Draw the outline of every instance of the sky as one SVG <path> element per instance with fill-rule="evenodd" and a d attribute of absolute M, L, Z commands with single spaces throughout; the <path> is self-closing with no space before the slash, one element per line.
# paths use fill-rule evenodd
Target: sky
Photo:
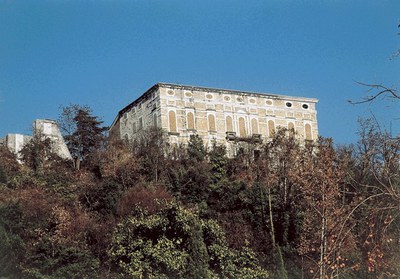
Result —
<path fill-rule="evenodd" d="M 168 0 L 72 1 L 50 0 L 24 1 L 0 0 L 0 138 L 9 133 L 31 134 L 31 124 L 34 119 L 57 119 L 63 105 L 76 104 L 91 106 L 94 115 L 101 117 L 105 125 L 111 125 L 118 112 L 157 82 L 162 82 L 317 98 L 319 135 L 333 138 L 336 144 L 348 144 L 357 142 L 358 118 L 376 117 L 381 126 L 396 135 L 400 134 L 400 101 L 380 100 L 372 104 L 350 105 L 347 100 L 359 100 L 368 94 L 367 88 L 357 82 L 397 87 L 400 83 L 400 57 L 391 57 L 400 47 L 400 0 L 308 0 L 298 1 L 280 0 L 246 1 L 224 0 Z"/>

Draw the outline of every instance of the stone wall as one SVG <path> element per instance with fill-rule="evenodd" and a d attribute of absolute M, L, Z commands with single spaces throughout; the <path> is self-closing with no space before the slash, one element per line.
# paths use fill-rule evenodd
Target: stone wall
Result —
<path fill-rule="evenodd" d="M 57 124 L 55 121 L 46 119 L 38 119 L 33 122 L 33 130 L 36 135 L 45 138 L 50 138 L 52 142 L 52 151 L 62 158 L 65 159 L 72 159 L 71 155 L 67 146 L 65 143 Z"/>
<path fill-rule="evenodd" d="M 275 130 L 279 127 L 294 129 L 298 138 L 305 140 L 316 140 L 318 136 L 317 114 L 316 107 L 317 99 L 248 92 L 160 83 L 152 87 L 148 91 L 119 113 L 111 128 L 112 132 L 118 131 L 120 138 L 133 139 L 139 131 L 151 126 L 160 127 L 168 133 L 170 142 L 177 144 L 186 144 L 191 134 L 197 134 L 201 136 L 206 144 L 210 146 L 214 140 L 221 144 L 225 144 L 232 153 L 238 142 L 253 139 L 263 141 L 271 137 Z"/>
<path fill-rule="evenodd" d="M 64 159 L 72 159 L 71 155 L 68 149 L 60 132 L 57 124 L 55 121 L 46 119 L 38 119 L 33 122 L 33 136 L 24 135 L 20 134 L 9 134 L 2 140 L 2 144 L 7 146 L 8 149 L 15 154 L 20 158 L 20 154 L 19 153 L 22 149 L 35 135 L 44 138 L 50 138 L 52 142 L 52 146 L 53 152 L 59 156 Z"/>
<path fill-rule="evenodd" d="M 19 153 L 23 148 L 32 138 L 31 136 L 19 134 L 7 134 L 5 140 L 5 144 L 10 151 L 17 155 L 17 156 L 20 160 L 20 155 Z"/>

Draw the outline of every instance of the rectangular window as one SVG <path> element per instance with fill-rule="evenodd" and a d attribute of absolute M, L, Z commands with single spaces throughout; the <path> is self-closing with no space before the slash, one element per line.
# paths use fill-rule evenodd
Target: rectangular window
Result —
<path fill-rule="evenodd" d="M 208 116 L 208 125 L 209 131 L 215 132 L 216 130 L 215 116 L 211 114 L 209 115 Z"/>
<path fill-rule="evenodd" d="M 194 130 L 195 129 L 194 120 L 194 114 L 192 112 L 188 112 L 187 115 L 187 128 L 191 130 Z"/>
<path fill-rule="evenodd" d="M 157 115 L 155 112 L 153 115 L 153 123 L 154 127 L 157 127 Z"/>
<path fill-rule="evenodd" d="M 141 130 L 143 127 L 143 120 L 141 116 L 139 119 L 138 128 L 138 130 Z"/>
<path fill-rule="evenodd" d="M 177 128 L 176 117 L 176 113 L 173 111 L 169 111 L 169 115 L 168 113 L 169 119 L 169 124 L 170 132 L 173 133 L 177 133 Z"/>

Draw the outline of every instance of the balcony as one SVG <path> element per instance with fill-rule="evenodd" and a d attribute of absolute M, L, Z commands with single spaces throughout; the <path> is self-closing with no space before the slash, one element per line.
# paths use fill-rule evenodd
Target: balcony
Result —
<path fill-rule="evenodd" d="M 236 132 L 229 131 L 231 132 L 226 132 L 226 139 L 232 141 L 236 140 Z"/>
<path fill-rule="evenodd" d="M 260 134 L 252 134 L 251 136 L 247 137 L 238 137 L 236 134 L 236 132 L 230 131 L 228 132 L 226 132 L 226 139 L 229 141 L 242 142 L 261 143 L 262 143 L 262 135 Z"/>

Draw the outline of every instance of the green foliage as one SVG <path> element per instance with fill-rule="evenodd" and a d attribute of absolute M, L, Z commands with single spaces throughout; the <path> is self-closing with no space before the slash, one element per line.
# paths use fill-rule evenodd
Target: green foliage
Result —
<path fill-rule="evenodd" d="M 168 175 L 169 183 L 168 188 L 178 197 L 183 201 L 187 203 L 199 203 L 207 201 L 210 192 L 212 188 L 212 181 L 210 173 L 210 167 L 206 161 L 197 162 L 196 164 L 190 164 L 188 160 L 184 159 L 179 161 L 172 161 L 168 168 Z"/>
<path fill-rule="evenodd" d="M 4 206 L 4 205 L 0 207 L 0 277 L 5 277 L 9 276 L 17 278 L 21 276 L 20 263 L 24 257 L 24 242 L 19 235 L 19 234 L 23 228 L 21 221 L 22 214 L 21 209 L 21 203 L 17 203 L 9 206 Z"/>
<path fill-rule="evenodd" d="M 19 264 L 23 255 L 24 248 L 24 244 L 21 238 L 17 235 L 6 231 L 3 225 L 0 224 L 0 277 L 2 278 L 7 276 L 14 277 L 20 277 L 21 273 L 19 268 Z"/>
<path fill-rule="evenodd" d="M 52 142 L 50 138 L 42 138 L 41 135 L 35 135 L 32 140 L 27 143 L 20 152 L 22 156 L 22 161 L 36 172 L 41 171 L 44 166 L 45 162 L 52 158 L 55 159 L 56 155 L 52 151 Z"/>
<path fill-rule="evenodd" d="M 45 191 L 36 189 L 28 189 L 19 191 L 20 199 L 16 201 L 12 199 L 0 204 L 0 259 L 0 276 L 11 276 L 11 278 L 91 278 L 96 277 L 96 273 L 99 267 L 99 259 L 95 257 L 83 240 L 81 231 L 87 227 L 82 218 L 76 215 L 75 219 L 71 218 L 72 213 L 57 206 L 53 207 L 54 202 Z M 77 228 L 78 225 L 84 228 Z"/>
<path fill-rule="evenodd" d="M 118 202 L 121 196 L 122 192 L 122 186 L 119 184 L 111 180 L 105 180 L 105 181 L 92 185 L 86 189 L 81 195 L 80 199 L 82 203 L 90 210 L 98 212 L 102 216 L 112 215 L 116 214 Z"/>
<path fill-rule="evenodd" d="M 28 256 L 27 254 L 27 265 L 23 270 L 24 277 L 29 278 L 95 278 L 99 267 L 99 260 L 89 251 L 83 247 L 75 247 L 61 244 L 55 245 L 54 241 L 49 237 L 42 237 L 36 244 L 34 248 Z"/>
<path fill-rule="evenodd" d="M 112 260 L 115 263 L 122 269 L 124 273 L 134 278 L 166 278 L 170 277 L 177 278 L 184 278 L 189 255 L 186 241 L 189 237 L 190 227 L 187 220 L 193 218 L 192 214 L 186 212 L 181 208 L 171 206 L 163 211 L 152 214 L 138 208 L 134 215 L 118 225 L 115 233 L 113 239 L 112 247 L 109 253 Z"/>
<path fill-rule="evenodd" d="M 188 254 L 189 254 L 187 266 L 187 277 L 192 278 L 199 278 L 199 279 L 208 277 L 208 262 L 209 260 L 206 246 L 204 242 L 203 236 L 202 225 L 200 221 L 196 217 L 189 220 L 190 232 L 190 236 L 187 240 L 188 243 L 187 248 Z"/>
<path fill-rule="evenodd" d="M 175 203 L 168 203 L 165 208 L 152 214 L 140 208 L 129 218 L 118 225 L 109 254 L 113 262 L 119 266 L 126 274 L 134 278 L 210 278 L 231 278 L 239 275 L 243 278 L 267 278 L 267 273 L 257 263 L 254 253 L 247 249 L 239 252 L 231 249 L 227 246 L 223 232 L 216 222 L 210 221 L 202 222 L 196 214 Z"/>
<path fill-rule="evenodd" d="M 162 174 L 165 170 L 165 161 L 166 143 L 165 132 L 160 128 L 155 127 L 151 127 L 138 133 L 138 135 L 133 143 L 133 149 L 135 157 L 139 159 L 138 161 L 140 165 L 140 172 L 144 178 L 148 181 L 153 181 L 157 182 Z"/>
<path fill-rule="evenodd" d="M 215 142 L 214 141 L 211 150 L 208 154 L 210 163 L 212 170 L 213 178 L 214 182 L 220 181 L 221 180 L 226 177 L 227 173 L 228 157 L 227 159 L 226 152 L 226 147 L 223 145 L 219 145 Z"/>
<path fill-rule="evenodd" d="M 189 158 L 198 162 L 204 161 L 205 157 L 206 159 L 207 152 L 202 139 L 199 135 L 195 134 L 196 135 L 190 135 L 190 140 L 189 138 L 187 153 L 188 151 Z"/>
<path fill-rule="evenodd" d="M 162 131 L 158 129 L 145 131 L 136 142 L 119 141 L 101 147 L 101 152 L 94 151 L 85 159 L 87 167 L 76 173 L 67 165 L 51 157 L 44 147 L 38 158 L 32 155 L 41 143 L 30 149 L 31 158 L 22 166 L 7 149 L 0 147 L 0 277 L 15 278 L 267 278 L 266 268 L 271 271 L 271 278 L 310 278 L 338 276 L 342 278 L 399 277 L 400 250 L 397 244 L 400 224 L 398 212 L 400 182 L 400 140 L 383 133 L 367 123 L 359 145 L 335 149 L 331 140 L 325 139 L 301 145 L 284 130 L 278 130 L 273 139 L 262 145 L 249 142 L 237 145 L 242 149 L 235 158 L 227 158 L 225 148 L 216 144 L 207 152 L 199 136 L 192 137 L 189 148 L 177 147 L 168 149 Z M 91 170 L 98 165 L 100 170 L 96 176 Z M 77 128 L 72 116 L 72 134 Z M 39 170 L 34 173 L 29 167 Z"/>
<path fill-rule="evenodd" d="M 62 108 L 62 112 L 57 123 L 61 129 L 70 152 L 75 161 L 75 165 L 76 169 L 80 169 L 80 162 L 87 161 L 88 167 L 95 167 L 94 156 L 95 152 L 104 146 L 105 138 L 105 132 L 109 129 L 106 127 L 102 127 L 103 121 L 100 120 L 98 116 L 93 116 L 92 111 L 88 106 L 72 105 Z"/>
<path fill-rule="evenodd" d="M 1 182 L 5 183 L 10 180 L 7 178 L 11 178 L 16 175 L 17 175 L 20 170 L 20 166 L 16 159 L 16 156 L 8 150 L 9 149 L 5 146 L 0 146 L 0 181 Z"/>
<path fill-rule="evenodd" d="M 0 185 L 1 183 L 3 184 L 7 184 L 7 176 L 3 166 L 1 164 L 0 166 Z"/>
<path fill-rule="evenodd" d="M 233 211 L 238 210 L 245 209 L 248 205 L 249 199 L 249 195 L 248 190 L 244 182 L 239 180 L 230 181 L 225 179 L 213 184 L 212 190 L 209 195 L 208 202 L 209 208 L 214 211 L 221 212 Z"/>

